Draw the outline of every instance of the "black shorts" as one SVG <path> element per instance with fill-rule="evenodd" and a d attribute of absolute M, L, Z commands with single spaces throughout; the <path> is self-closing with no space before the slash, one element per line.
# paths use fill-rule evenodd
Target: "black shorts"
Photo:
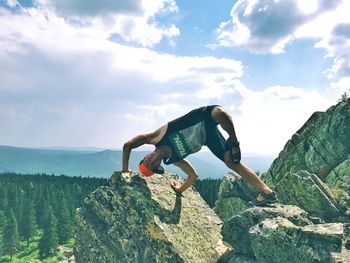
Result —
<path fill-rule="evenodd" d="M 224 162 L 224 157 L 226 140 L 218 128 L 218 123 L 211 117 L 211 113 L 213 109 L 220 105 L 213 105 L 211 106 L 207 106 L 207 111 L 208 115 L 206 119 L 206 140 L 205 144 L 215 156 Z"/>

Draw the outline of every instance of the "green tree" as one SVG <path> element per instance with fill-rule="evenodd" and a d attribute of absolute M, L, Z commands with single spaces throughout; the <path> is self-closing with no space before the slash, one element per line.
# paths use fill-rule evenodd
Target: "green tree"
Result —
<path fill-rule="evenodd" d="M 23 209 L 22 221 L 20 231 L 23 238 L 23 239 L 27 241 L 27 245 L 29 246 L 30 238 L 34 236 L 35 232 L 36 223 L 35 222 L 35 213 L 33 201 L 29 195 L 26 201 L 25 200 L 25 205 Z"/>
<path fill-rule="evenodd" d="M 3 240 L 3 229 L 6 224 L 6 217 L 3 211 L 1 209 L 0 212 L 0 255 L 2 255 L 3 242 L 2 238 Z"/>
<path fill-rule="evenodd" d="M 57 232 L 59 240 L 59 244 L 63 244 L 67 242 L 72 235 L 72 222 L 69 211 L 68 211 L 66 199 L 65 199 L 62 194 L 61 204 L 59 208 L 58 221 L 58 232 Z"/>
<path fill-rule="evenodd" d="M 47 213 L 45 217 L 43 231 L 43 235 L 39 242 L 39 254 L 41 258 L 42 259 L 55 254 L 57 249 L 58 244 L 57 229 L 57 220 L 54 214 L 53 210 L 51 206 L 49 206 Z"/>
<path fill-rule="evenodd" d="M 12 256 L 16 253 L 19 247 L 19 242 L 18 227 L 16 218 L 12 209 L 11 207 L 8 217 L 7 222 L 7 223 L 4 228 L 3 233 L 3 254 L 10 255 L 12 261 Z"/>
<path fill-rule="evenodd" d="M 5 211 L 7 210 L 9 206 L 8 205 L 8 198 L 6 188 L 5 188 L 7 185 L 0 187 L 0 210 Z"/>
<path fill-rule="evenodd" d="M 43 194 L 42 196 L 37 198 L 36 203 L 36 213 L 37 223 L 40 228 L 44 228 L 44 223 L 45 219 L 48 209 L 49 205 L 46 199 L 45 198 Z"/>

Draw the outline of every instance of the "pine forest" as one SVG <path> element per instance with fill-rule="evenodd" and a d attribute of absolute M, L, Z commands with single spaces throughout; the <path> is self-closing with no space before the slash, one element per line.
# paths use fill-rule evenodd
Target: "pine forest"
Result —
<path fill-rule="evenodd" d="M 33 175 L 25 174 L 4 173 L 0 175 L 0 262 L 33 262 L 33 260 L 41 260 L 36 262 L 59 262 L 72 256 L 74 243 L 74 234 L 75 212 L 78 207 L 80 207 L 84 199 L 91 192 L 108 181 L 104 178 L 57 176 L 53 175 L 39 174 Z M 220 183 L 220 179 L 205 179 L 196 181 L 194 186 L 208 204 L 213 207 L 217 198 L 218 189 Z"/>

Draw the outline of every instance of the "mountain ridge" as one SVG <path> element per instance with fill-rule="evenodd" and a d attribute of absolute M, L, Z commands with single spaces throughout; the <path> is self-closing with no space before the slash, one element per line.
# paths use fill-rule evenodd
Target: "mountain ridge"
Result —
<path fill-rule="evenodd" d="M 0 145 L 0 172 L 31 173 L 64 174 L 70 176 L 83 176 L 108 177 L 115 171 L 121 169 L 122 151 L 108 149 L 94 150 L 90 147 L 85 149 L 80 147 L 56 149 L 46 148 L 27 148 L 14 146 Z M 199 174 L 201 179 L 208 178 L 221 178 L 229 169 L 219 160 L 209 152 L 202 151 L 188 157 L 188 159 L 193 165 Z M 262 172 L 268 169 L 273 160 L 271 157 L 243 157 L 243 161 L 254 170 Z M 136 170 L 139 162 L 148 151 L 141 151 L 135 150 L 131 152 L 130 165 L 131 169 Z M 166 170 L 177 173 L 183 176 L 184 175 L 181 170 L 174 166 L 166 166 Z"/>

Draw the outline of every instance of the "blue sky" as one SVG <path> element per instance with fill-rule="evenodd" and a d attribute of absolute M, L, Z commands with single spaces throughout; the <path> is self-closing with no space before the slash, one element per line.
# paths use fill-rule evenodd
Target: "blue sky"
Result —
<path fill-rule="evenodd" d="M 28 147 L 43 147 L 52 146 L 120 148 L 124 142 L 139 133 L 151 131 L 168 121 L 196 107 L 209 104 L 220 104 L 232 114 L 243 154 L 277 155 L 289 138 L 298 130 L 314 111 L 323 111 L 335 104 L 342 94 L 350 89 L 350 18 L 345 10 L 350 10 L 350 1 L 310 0 L 242 0 L 238 1 L 132 0 L 117 1 L 51 0 L 1 0 L 0 5 L 0 123 L 0 145 L 12 145 Z"/>

